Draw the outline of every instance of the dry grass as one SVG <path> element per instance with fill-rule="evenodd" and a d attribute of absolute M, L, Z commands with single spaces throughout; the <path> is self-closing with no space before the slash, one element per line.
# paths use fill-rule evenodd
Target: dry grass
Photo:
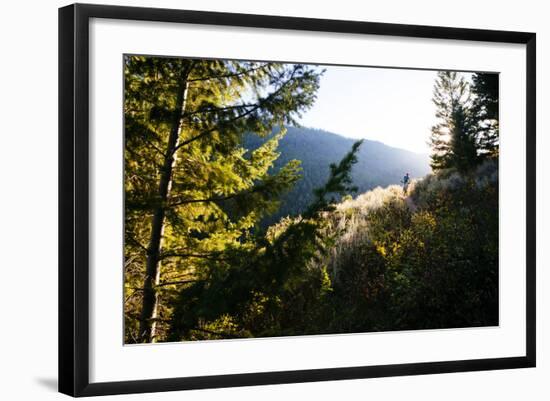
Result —
<path fill-rule="evenodd" d="M 329 225 L 329 230 L 335 233 L 335 243 L 329 253 L 328 268 L 333 278 L 337 277 L 340 267 L 346 265 L 353 258 L 357 248 L 368 241 L 369 235 L 368 218 L 369 214 L 390 202 L 403 205 L 403 207 L 408 207 L 402 186 L 396 185 L 392 185 L 385 188 L 379 187 L 364 193 L 353 199 L 345 200 L 337 205 L 335 211 L 331 212 L 328 217 Z M 418 180 L 413 180 L 409 186 L 409 195 L 417 184 Z"/>

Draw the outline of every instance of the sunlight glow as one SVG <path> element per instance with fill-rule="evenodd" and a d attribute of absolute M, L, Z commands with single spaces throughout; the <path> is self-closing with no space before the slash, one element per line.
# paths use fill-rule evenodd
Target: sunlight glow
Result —
<path fill-rule="evenodd" d="M 326 70 L 321 79 L 321 85 L 316 103 L 313 108 L 304 114 L 299 123 L 305 126 L 324 129 L 348 137 L 376 140 L 392 146 L 420 153 L 429 153 L 428 142 L 431 128 L 435 121 L 435 107 L 431 100 L 437 71 L 359 67 L 321 66 Z"/>

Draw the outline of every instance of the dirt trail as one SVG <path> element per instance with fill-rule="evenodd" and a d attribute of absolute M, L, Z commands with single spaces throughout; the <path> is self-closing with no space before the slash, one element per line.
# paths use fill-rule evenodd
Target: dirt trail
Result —
<path fill-rule="evenodd" d="M 406 204 L 411 212 L 415 212 L 417 210 L 417 206 L 414 202 L 410 196 L 406 196 L 408 197 L 404 197 L 404 200 Z"/>

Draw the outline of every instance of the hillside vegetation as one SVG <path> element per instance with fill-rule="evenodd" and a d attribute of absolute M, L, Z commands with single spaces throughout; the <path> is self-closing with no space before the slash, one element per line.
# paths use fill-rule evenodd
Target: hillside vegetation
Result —
<path fill-rule="evenodd" d="M 469 174 L 456 173 L 429 176 L 414 183 L 407 196 L 399 186 L 380 187 L 335 205 L 319 213 L 315 219 L 305 216 L 285 219 L 269 228 L 263 248 L 232 255 L 233 259 L 222 273 L 218 271 L 207 278 L 208 284 L 196 284 L 181 293 L 181 301 L 174 314 L 171 333 L 174 339 L 183 337 L 197 339 L 291 335 L 486 326 L 498 325 L 498 166 L 494 161 L 487 161 Z M 202 321 L 202 331 L 195 330 L 202 318 L 208 318 Z"/>
<path fill-rule="evenodd" d="M 378 188 L 339 204 L 327 217 L 330 229 L 334 233 L 335 243 L 331 249 L 327 267 L 331 274 L 335 313 L 339 311 L 337 319 L 331 323 L 334 331 L 350 330 L 354 331 L 387 330 L 494 325 L 498 324 L 498 168 L 496 162 L 488 161 L 469 174 L 430 175 L 414 184 L 407 198 L 399 187 Z"/>
<path fill-rule="evenodd" d="M 278 221 L 281 217 L 298 215 L 306 209 L 313 199 L 313 190 L 323 185 L 329 176 L 328 165 L 338 162 L 349 150 L 353 144 L 354 140 L 324 130 L 290 126 L 286 128 L 286 133 L 279 141 L 279 145 L 277 150 L 280 154 L 279 158 L 275 161 L 272 170 L 276 171 L 292 160 L 300 160 L 300 178 L 288 192 L 281 197 L 280 205 L 276 212 L 262 219 L 262 226 L 266 227 Z M 431 172 L 428 154 L 420 154 L 392 147 L 376 141 L 364 140 L 357 156 L 358 160 L 351 173 L 352 179 L 360 194 L 378 186 L 385 187 L 392 184 L 399 184 L 405 172 L 409 172 L 412 178 L 422 177 Z M 247 135 L 244 141 L 244 147 L 253 150 L 262 145 L 267 140 L 254 135 Z"/>
<path fill-rule="evenodd" d="M 336 333 L 484 326 L 498 324 L 498 74 L 476 73 L 468 83 L 464 75 L 451 71 L 438 71 L 433 94 L 436 112 L 430 137 L 432 174 L 428 175 L 425 157 L 366 140 L 353 141 L 320 130 L 296 129 L 298 117 L 314 106 L 324 70 L 310 65 L 229 60 L 172 58 L 129 55 L 124 58 L 125 189 L 124 262 L 124 326 L 126 343 L 140 343 Z M 419 179 L 411 183 L 408 192 L 396 185 L 406 172 Z"/>

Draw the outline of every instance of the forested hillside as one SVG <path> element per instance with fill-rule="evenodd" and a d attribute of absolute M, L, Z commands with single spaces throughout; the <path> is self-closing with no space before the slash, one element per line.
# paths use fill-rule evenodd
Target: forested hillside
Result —
<path fill-rule="evenodd" d="M 190 338 L 199 339 L 338 333 L 487 326 L 498 324 L 498 165 L 493 161 L 487 161 L 471 172 L 431 175 L 413 184 L 409 194 L 405 196 L 400 186 L 380 187 L 326 209 L 315 217 L 284 219 L 269 229 L 263 251 L 234 254 L 233 268 L 210 277 L 208 286 L 198 283 L 183 291 L 172 321 L 172 339 Z M 206 315 L 209 322 L 206 333 L 195 328 Z"/>
<path fill-rule="evenodd" d="M 438 72 L 432 97 L 437 110 L 431 132 L 430 175 L 425 157 L 365 140 L 353 141 L 321 130 L 297 129 L 296 118 L 314 106 L 324 70 L 305 64 L 136 56 L 124 57 L 125 96 L 124 105 L 125 126 L 124 319 L 124 343 L 141 343 L 396 330 L 485 326 L 498 324 L 498 154 L 498 74 L 477 73 L 469 83 L 461 73 L 449 71 Z M 406 172 L 420 179 L 396 186 Z"/>
<path fill-rule="evenodd" d="M 285 136 L 280 139 L 278 149 L 280 155 L 274 164 L 273 170 L 277 170 L 293 159 L 300 160 L 301 177 L 287 194 L 283 195 L 279 209 L 273 214 L 263 219 L 262 224 L 268 226 L 285 216 L 293 216 L 302 212 L 311 202 L 313 198 L 313 190 L 323 185 L 329 174 L 328 165 L 339 161 L 350 149 L 354 140 L 324 130 L 298 127 L 287 127 Z M 384 187 L 393 184 L 399 184 L 405 173 L 409 172 L 412 178 L 422 177 L 430 172 L 429 159 L 428 154 L 420 154 L 388 146 L 382 143 L 375 141 L 364 140 L 357 155 L 358 160 L 351 173 L 353 182 L 360 193 L 379 186 Z M 249 149 L 254 149 L 260 146 L 266 139 L 252 134 L 245 137 L 244 146 Z"/>
<path fill-rule="evenodd" d="M 404 196 L 400 187 L 379 188 L 337 205 L 336 210 L 326 216 L 336 239 L 330 251 L 327 265 L 332 277 L 333 316 L 339 311 L 345 311 L 335 320 L 326 324 L 334 331 L 362 331 L 498 325 L 498 165 L 493 161 L 487 161 L 472 172 L 431 175 L 413 184 L 408 196 Z"/>

